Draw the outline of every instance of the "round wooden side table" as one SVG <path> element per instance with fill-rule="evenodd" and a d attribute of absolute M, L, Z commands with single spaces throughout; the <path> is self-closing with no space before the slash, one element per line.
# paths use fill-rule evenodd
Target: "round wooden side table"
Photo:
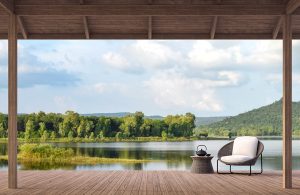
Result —
<path fill-rule="evenodd" d="M 193 160 L 191 171 L 193 173 L 207 174 L 214 173 L 213 167 L 211 161 L 213 157 L 214 156 L 191 156 L 191 157 Z"/>

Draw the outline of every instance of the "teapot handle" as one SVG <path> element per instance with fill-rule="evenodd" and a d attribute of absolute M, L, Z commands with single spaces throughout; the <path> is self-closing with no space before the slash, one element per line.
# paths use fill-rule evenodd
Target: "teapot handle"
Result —
<path fill-rule="evenodd" d="M 204 146 L 205 147 L 205 151 L 207 151 L 207 147 L 204 145 L 198 145 L 197 148 L 197 152 L 198 151 L 200 150 L 198 149 L 200 146 Z"/>

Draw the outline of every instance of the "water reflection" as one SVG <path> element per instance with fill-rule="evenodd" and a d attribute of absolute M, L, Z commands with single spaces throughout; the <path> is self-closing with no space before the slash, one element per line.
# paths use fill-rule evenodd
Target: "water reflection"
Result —
<path fill-rule="evenodd" d="M 19 169 L 26 170 L 43 170 L 56 169 L 79 170 L 189 170 L 192 162 L 190 156 L 194 154 L 194 150 L 198 144 L 205 144 L 208 148 L 208 153 L 210 153 L 214 156 L 216 156 L 219 149 L 229 141 L 224 140 L 211 140 L 207 141 L 175 142 L 155 142 L 133 143 L 124 143 L 120 142 L 116 143 L 57 143 L 53 145 L 60 147 L 73 149 L 76 155 L 81 155 L 95 157 L 115 158 L 134 159 L 143 159 L 156 160 L 152 162 L 142 163 L 131 163 L 127 164 L 123 163 L 115 163 L 92 165 L 78 165 L 74 166 L 66 165 L 58 165 L 50 163 L 29 163 L 19 164 Z M 265 146 L 264 157 L 264 170 L 280 170 L 282 167 L 282 140 L 264 140 L 263 142 Z M 293 140 L 293 169 L 300 169 L 300 140 Z M 7 155 L 7 144 L 0 143 L 0 155 Z M 7 169 L 7 161 L 1 159 L 0 164 L 0 169 Z M 216 157 L 212 159 L 214 168 L 216 168 Z M 227 166 L 221 164 L 221 169 L 228 170 Z M 259 169 L 259 160 L 257 164 L 254 168 Z M 247 167 L 243 167 L 243 169 L 248 169 Z M 239 170 L 242 167 L 238 167 Z"/>

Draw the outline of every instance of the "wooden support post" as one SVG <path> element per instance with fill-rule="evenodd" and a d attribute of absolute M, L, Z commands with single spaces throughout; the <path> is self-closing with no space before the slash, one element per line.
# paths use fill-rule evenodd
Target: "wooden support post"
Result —
<path fill-rule="evenodd" d="M 14 13 L 9 15 L 8 38 L 8 187 L 13 189 L 17 188 L 17 130 L 17 17 Z"/>
<path fill-rule="evenodd" d="M 282 102 L 283 106 L 282 114 L 283 132 L 283 188 L 292 188 L 292 38 L 291 19 L 291 15 L 285 15 L 283 21 L 283 98 Z"/>

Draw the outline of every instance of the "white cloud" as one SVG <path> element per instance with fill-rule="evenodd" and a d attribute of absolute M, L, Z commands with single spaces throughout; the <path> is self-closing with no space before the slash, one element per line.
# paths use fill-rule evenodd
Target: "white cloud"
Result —
<path fill-rule="evenodd" d="M 221 111 L 223 106 L 216 96 L 216 89 L 219 87 L 228 87 L 237 85 L 240 81 L 241 76 L 237 73 L 233 72 L 219 72 L 216 79 L 189 78 L 181 74 L 168 72 L 170 73 L 161 73 L 154 76 L 149 80 L 145 82 L 145 86 L 151 90 L 155 103 L 163 107 L 171 107 L 175 106 L 188 108 L 193 109 L 200 111 L 208 111 L 217 112 Z"/>
<path fill-rule="evenodd" d="M 101 93 L 105 92 L 106 88 L 107 90 L 107 85 L 103 83 L 99 83 L 95 84 L 93 88 L 97 93 Z"/>
<path fill-rule="evenodd" d="M 104 54 L 102 56 L 105 62 L 109 65 L 117 69 L 128 72 L 135 73 L 139 73 L 145 70 L 165 69 L 170 68 L 174 68 L 174 66 L 177 66 L 180 61 L 183 60 L 182 55 L 179 51 L 174 50 L 162 41 L 148 41 L 144 40 L 142 41 L 137 41 L 132 43 L 118 51 L 111 52 L 111 51 Z"/>
<path fill-rule="evenodd" d="M 275 74 L 268 74 L 270 75 L 266 76 L 266 79 L 265 80 L 271 84 L 279 86 L 282 85 L 283 80 L 282 79 L 283 75 L 278 73 Z M 300 73 L 293 73 L 292 77 L 292 81 L 294 85 L 300 85 Z"/>
<path fill-rule="evenodd" d="M 65 96 L 54 96 L 53 100 L 56 106 L 61 110 L 67 111 L 68 110 L 76 110 L 78 109 L 75 102 L 74 101 L 71 97 Z"/>
<path fill-rule="evenodd" d="M 196 41 L 193 45 L 192 49 L 191 49 L 187 55 L 189 64 L 193 67 L 197 67 L 203 69 L 213 68 L 217 67 L 221 67 L 226 63 L 230 61 L 234 62 L 235 61 L 235 53 L 239 54 L 239 47 L 234 46 L 225 49 L 217 48 L 214 47 L 211 42 L 207 41 Z"/>
<path fill-rule="evenodd" d="M 249 44 L 249 42 L 244 42 L 248 44 L 243 44 L 243 42 L 234 42 L 225 46 L 220 47 L 219 43 L 215 44 L 212 42 L 200 40 L 194 43 L 192 49 L 188 52 L 187 56 L 189 64 L 192 68 L 204 70 L 211 69 L 219 69 L 224 70 L 228 69 L 243 70 L 247 69 L 256 70 L 269 69 L 273 69 L 277 67 L 282 64 L 282 46 L 280 41 L 257 41 L 253 44 Z"/>
<path fill-rule="evenodd" d="M 124 84 L 115 82 L 113 83 L 98 82 L 90 86 L 81 86 L 83 94 L 92 94 L 99 93 L 97 94 L 111 93 L 118 94 L 122 93 L 123 94 L 127 94 L 129 91 L 130 90 L 128 86 Z"/>
<path fill-rule="evenodd" d="M 124 70 L 130 69 L 134 68 L 128 61 L 126 58 L 119 54 L 117 53 L 109 52 L 102 55 L 102 56 L 105 62 L 113 67 L 117 69 Z"/>

